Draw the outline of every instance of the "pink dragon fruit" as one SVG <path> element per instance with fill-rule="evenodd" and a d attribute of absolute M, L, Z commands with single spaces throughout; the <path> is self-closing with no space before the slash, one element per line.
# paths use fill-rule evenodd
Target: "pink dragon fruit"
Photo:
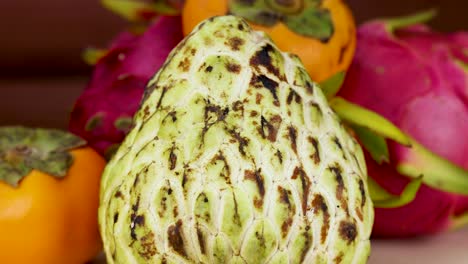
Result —
<path fill-rule="evenodd" d="M 169 53 L 183 37 L 181 30 L 181 21 L 179 16 L 161 16 L 153 22 L 145 32 L 139 35 L 129 32 L 122 33 L 115 38 L 107 51 L 103 52 L 97 61 L 91 80 L 76 102 L 70 117 L 69 130 L 87 140 L 90 145 L 101 154 L 108 155 L 123 139 L 131 124 L 132 118 L 138 107 L 147 83 L 154 73 L 161 67 Z"/>
<path fill-rule="evenodd" d="M 355 58 L 338 95 L 348 100 L 378 113 L 391 121 L 412 138 L 412 147 L 406 147 L 387 139 L 390 161 L 380 164 L 367 153 L 368 174 L 382 187 L 392 194 L 399 194 L 407 184 L 410 178 L 422 175 L 423 184 L 417 192 L 413 201 L 403 206 L 395 208 L 376 208 L 373 237 L 403 237 L 437 233 L 468 222 L 468 44 L 468 32 L 444 34 L 431 31 L 429 27 L 414 22 L 430 17 L 431 13 L 423 13 L 418 15 L 400 19 L 380 20 L 372 21 L 361 25 L 358 31 L 358 43 Z"/>

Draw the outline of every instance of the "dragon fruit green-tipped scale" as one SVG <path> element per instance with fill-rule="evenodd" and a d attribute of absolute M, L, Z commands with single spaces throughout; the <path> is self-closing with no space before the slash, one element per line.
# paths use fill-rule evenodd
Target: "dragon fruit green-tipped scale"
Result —
<path fill-rule="evenodd" d="M 134 126 L 110 161 L 103 176 L 99 214 L 100 227 L 108 263 L 358 263 L 366 263 L 370 250 L 369 238 L 373 220 L 373 211 L 366 184 L 367 173 L 361 148 L 349 134 L 329 106 L 320 89 L 311 81 L 301 63 L 294 55 L 280 52 L 266 35 L 253 31 L 243 19 L 233 16 L 221 16 L 204 21 L 171 52 L 166 62 L 149 83 L 140 107 L 134 118 Z"/>

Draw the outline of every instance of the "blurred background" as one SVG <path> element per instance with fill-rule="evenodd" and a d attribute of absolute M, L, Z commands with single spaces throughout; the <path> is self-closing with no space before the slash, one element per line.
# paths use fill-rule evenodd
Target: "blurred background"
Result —
<path fill-rule="evenodd" d="M 98 0 L 0 0 L 0 7 L 0 125 L 13 124 L 48 127 L 67 128 L 68 115 L 74 102 L 86 84 L 92 69 L 81 60 L 81 53 L 84 48 L 91 46 L 104 47 L 118 31 L 124 29 L 127 23 L 122 19 L 102 8 Z M 357 24 L 373 18 L 402 15 L 433 7 L 439 8 L 439 15 L 429 24 L 440 31 L 468 30 L 468 0 L 349 0 L 348 3 L 354 12 Z"/>

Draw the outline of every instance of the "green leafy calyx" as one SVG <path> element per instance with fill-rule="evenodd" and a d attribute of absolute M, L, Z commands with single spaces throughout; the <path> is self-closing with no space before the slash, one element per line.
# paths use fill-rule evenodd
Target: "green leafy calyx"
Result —
<path fill-rule="evenodd" d="M 12 186 L 17 187 L 21 180 L 34 169 L 48 174 L 60 178 L 65 176 L 73 162 L 73 157 L 68 151 L 86 145 L 85 141 L 78 137 L 63 131 L 51 129 L 28 128 L 17 126 L 8 126 L 6 127 L 0 127 L 0 181 L 3 181 Z"/>
<path fill-rule="evenodd" d="M 292 31 L 300 35 L 317 39 L 326 42 L 332 37 L 334 30 L 333 22 L 331 16 L 330 11 L 322 6 L 322 0 L 256 0 L 232 0 L 229 4 L 229 13 L 243 17 L 256 24 L 269 27 L 273 26 L 278 23 L 283 23 Z"/>

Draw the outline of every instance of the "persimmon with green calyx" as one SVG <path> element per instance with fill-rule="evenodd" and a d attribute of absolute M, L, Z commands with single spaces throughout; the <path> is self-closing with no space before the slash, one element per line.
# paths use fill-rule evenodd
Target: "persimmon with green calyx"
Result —
<path fill-rule="evenodd" d="M 336 75 L 342 75 L 349 67 L 356 48 L 356 28 L 352 12 L 344 2 L 339 0 L 225 0 L 186 0 L 182 13 L 184 34 L 189 34 L 196 25 L 203 20 L 218 15 L 232 14 L 245 18 L 254 29 L 266 32 L 280 49 L 298 55 L 312 79 L 317 82 L 322 82 Z"/>
<path fill-rule="evenodd" d="M 0 263 L 29 264 L 82 264 L 93 259 L 101 251 L 102 245 L 98 230 L 97 213 L 99 198 L 99 188 L 101 176 L 106 161 L 87 145 L 85 141 L 71 134 L 57 130 L 8 126 L 0 128 Z"/>

